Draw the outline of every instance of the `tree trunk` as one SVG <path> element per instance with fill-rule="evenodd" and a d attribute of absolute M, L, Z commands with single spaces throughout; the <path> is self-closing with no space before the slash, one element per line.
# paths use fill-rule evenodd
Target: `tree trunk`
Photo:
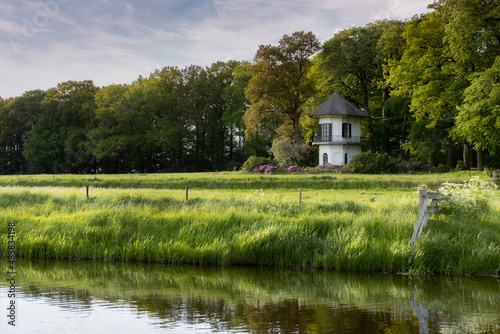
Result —
<path fill-rule="evenodd" d="M 382 153 L 387 153 L 388 155 L 390 151 L 389 134 L 388 129 L 386 125 L 387 116 L 387 112 L 385 104 L 387 101 L 389 97 L 389 88 L 387 87 L 382 90 L 383 96 L 383 101 L 384 105 L 382 111 L 382 130 L 383 136 L 382 149 Z"/>
<path fill-rule="evenodd" d="M 464 143 L 463 148 L 463 159 L 464 169 L 466 170 L 470 169 L 470 147 L 468 143 Z"/>
<path fill-rule="evenodd" d="M 369 148 L 371 153 L 375 153 L 375 149 L 373 133 L 373 123 L 371 118 L 369 119 L 368 119 L 369 139 L 369 144 L 368 142 Z M 365 91 L 365 96 L 363 106 L 364 111 L 369 115 L 370 113 L 369 114 L 368 94 L 366 88 Z"/>
<path fill-rule="evenodd" d="M 294 140 L 297 145 L 300 146 L 302 145 L 302 142 L 300 134 L 299 124 L 300 114 L 296 117 L 291 118 L 294 131 Z"/>
<path fill-rule="evenodd" d="M 408 116 L 405 112 L 405 114 L 402 127 L 401 134 L 400 155 L 400 158 L 404 160 L 405 158 L 405 151 L 401 146 L 403 144 L 406 142 L 406 130 L 408 118 Z"/>
<path fill-rule="evenodd" d="M 219 160 L 220 168 L 223 169 L 224 169 L 225 165 L 225 157 L 226 159 L 225 152 L 225 142 L 226 138 L 225 133 L 226 133 L 226 129 L 223 125 L 220 130 L 219 141 L 219 156 L 220 162 Z"/>
<path fill-rule="evenodd" d="M 453 158 L 454 142 L 450 139 L 452 138 L 448 138 L 448 152 L 447 163 L 447 167 L 451 169 L 452 168 L 454 167 L 453 160 L 454 160 Z"/>
<path fill-rule="evenodd" d="M 482 149 L 480 148 L 478 148 L 477 151 L 477 171 L 484 171 L 484 153 Z"/>
<path fill-rule="evenodd" d="M 230 141 L 229 154 L 229 158 L 231 162 L 233 159 L 234 144 L 233 142 L 234 138 L 233 131 L 233 126 L 230 126 Z"/>

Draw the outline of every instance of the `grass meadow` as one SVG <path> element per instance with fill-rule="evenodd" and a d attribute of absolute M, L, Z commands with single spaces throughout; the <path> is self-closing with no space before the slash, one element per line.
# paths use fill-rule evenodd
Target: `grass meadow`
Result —
<path fill-rule="evenodd" d="M 469 217 L 432 216 L 416 246 L 410 249 L 409 243 L 418 215 L 417 185 L 426 184 L 432 189 L 444 182 L 462 182 L 469 176 L 463 173 L 423 175 L 349 175 L 333 174 L 311 175 L 251 175 L 235 172 L 225 173 L 77 176 L 73 175 L 21 176 L 0 176 L 0 253 L 7 249 L 7 224 L 14 221 L 16 226 L 16 249 L 19 257 L 83 260 L 130 261 L 216 265 L 250 265 L 288 267 L 306 267 L 360 271 L 500 275 L 500 190 L 495 192 L 490 211 Z M 185 186 L 189 186 L 189 201 L 185 200 Z M 302 204 L 299 206 L 299 188 L 302 189 Z M 86 184 L 90 185 L 88 199 L 85 188 Z"/>

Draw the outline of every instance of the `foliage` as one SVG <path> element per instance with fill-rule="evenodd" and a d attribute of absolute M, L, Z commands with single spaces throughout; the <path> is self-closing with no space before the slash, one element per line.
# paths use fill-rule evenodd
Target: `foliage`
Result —
<path fill-rule="evenodd" d="M 499 51 L 500 13 L 497 1 L 440 0 L 429 6 L 434 10 L 405 21 L 381 20 L 337 32 L 321 46 L 313 33 L 300 31 L 282 37 L 277 45 L 259 45 L 253 63 L 242 61 L 216 62 L 208 66 L 167 67 L 153 71 L 148 77 L 140 77 L 131 84 L 96 87 L 92 81 L 67 81 L 47 90 L 30 91 L 18 97 L 0 100 L 0 174 L 47 173 L 77 173 L 180 172 L 232 170 L 250 156 L 266 156 L 270 150 L 281 163 L 314 166 L 317 160 L 317 147 L 299 153 L 302 142 L 308 143 L 314 138 L 318 120 L 307 117 L 335 91 L 365 110 L 373 117 L 362 122 L 362 141 L 367 142 L 371 152 L 387 153 L 402 160 L 422 161 L 422 169 L 429 170 L 446 163 L 448 170 L 456 166 L 459 153 L 464 152 L 463 163 L 469 169 L 469 148 L 478 149 L 477 168 L 481 169 L 484 160 L 490 166 L 499 166 L 499 74 L 500 62 Z M 276 136 L 293 137 L 296 146 L 288 151 L 288 157 L 277 157 L 284 151 L 271 143 Z"/>
<path fill-rule="evenodd" d="M 39 90 L 27 92 L 21 96 L 4 102 L 0 98 L 0 174 L 15 174 L 22 173 L 27 171 L 27 163 L 23 153 L 25 149 L 26 132 L 30 130 L 34 122 L 40 114 L 42 108 L 41 104 L 45 97 L 46 92 Z"/>
<path fill-rule="evenodd" d="M 438 166 L 432 167 L 429 171 L 432 173 L 444 173 L 449 171 L 450 169 L 449 170 L 448 166 L 441 164 L 436 165 Z"/>
<path fill-rule="evenodd" d="M 422 163 L 419 161 L 415 161 L 417 162 L 403 162 L 404 168 L 405 168 L 405 172 L 420 171 L 422 170 Z"/>
<path fill-rule="evenodd" d="M 328 96 L 335 91 L 354 103 L 373 117 L 363 122 L 362 134 L 368 142 L 371 151 L 376 151 L 376 146 L 382 146 L 382 150 L 389 151 L 389 124 L 388 110 L 384 105 L 389 97 L 389 89 L 383 78 L 383 69 L 388 59 L 399 58 L 404 42 L 401 33 L 403 22 L 392 20 L 372 22 L 362 27 L 355 27 L 343 30 L 324 43 L 322 50 L 317 59 L 319 89 L 323 95 Z M 392 113 L 391 118 L 396 119 L 398 113 Z M 391 130 L 393 137 L 395 132 Z"/>
<path fill-rule="evenodd" d="M 377 87 L 382 75 L 382 59 L 377 53 L 377 45 L 383 30 L 383 22 L 369 24 L 364 27 L 356 27 L 343 30 L 327 41 L 325 43 L 319 56 L 320 61 L 319 68 L 322 75 L 328 78 L 328 82 L 334 83 L 335 89 L 340 88 L 343 92 L 347 87 L 347 91 L 353 92 L 355 96 L 345 96 L 356 102 L 364 108 L 368 114 L 369 108 L 368 101 L 372 90 Z"/>
<path fill-rule="evenodd" d="M 435 12 L 431 12 L 415 18 L 408 22 L 403 32 L 403 36 L 406 41 L 405 47 L 400 60 L 389 60 L 389 73 L 387 80 L 396 95 L 410 98 L 410 112 L 415 121 L 409 132 L 408 141 L 402 145 L 406 150 L 410 151 L 415 159 L 425 161 L 432 167 L 440 160 L 439 154 L 448 149 L 449 132 L 453 125 L 454 119 L 457 113 L 456 108 L 460 103 L 462 98 L 461 94 L 467 83 L 464 78 L 453 74 L 451 57 L 447 54 L 446 36 L 442 16 Z M 450 168 L 452 161 L 447 161 Z"/>
<path fill-rule="evenodd" d="M 244 124 L 241 118 L 248 104 L 244 92 L 250 78 L 247 72 L 248 63 L 229 61 L 215 63 L 208 67 L 190 66 L 185 68 L 167 67 L 155 71 L 147 78 L 140 77 L 131 85 L 113 85 L 101 88 L 95 87 L 92 81 L 70 81 L 61 83 L 45 92 L 39 91 L 28 92 L 23 96 L 0 103 L 0 173 L 26 172 L 39 173 L 88 173 L 105 172 L 118 173 L 136 171 L 146 172 L 212 170 L 224 170 L 240 165 L 244 160 Z"/>
<path fill-rule="evenodd" d="M 465 0 L 440 0 L 431 5 L 444 17 L 444 27 L 446 34 L 446 40 L 456 73 L 470 74 L 476 71 L 482 71 L 488 68 L 493 62 L 500 52 L 500 45 L 499 41 L 500 31 L 500 10 L 497 1 Z"/>
<path fill-rule="evenodd" d="M 255 62 L 250 69 L 253 76 L 248 85 L 245 92 L 247 97 L 251 104 L 244 116 L 247 137 L 264 136 L 273 137 L 273 133 L 278 127 L 291 123 L 295 143 L 299 145 L 302 143 L 299 125 L 300 118 L 303 111 L 303 104 L 314 94 L 314 85 L 308 75 L 311 64 L 310 58 L 319 48 L 319 43 L 314 34 L 310 32 L 299 31 L 289 35 L 284 35 L 277 46 L 269 45 L 260 45 L 255 57 Z"/>
<path fill-rule="evenodd" d="M 303 146 L 295 143 L 287 137 L 278 137 L 273 140 L 272 147 L 268 150 L 273 155 L 275 160 L 280 164 L 289 165 L 298 164 L 303 160 L 304 150 Z"/>
<path fill-rule="evenodd" d="M 255 170 L 260 168 L 260 166 L 272 164 L 273 160 L 269 158 L 263 157 L 251 156 L 246 160 L 242 166 L 242 169 L 246 171 L 251 172 Z"/>
<path fill-rule="evenodd" d="M 457 124 L 453 132 L 457 137 L 462 138 L 474 144 L 476 148 L 495 150 L 500 148 L 500 56 L 498 56 L 491 67 L 472 76 L 471 84 L 465 91 L 465 97 L 464 104 L 460 107 L 456 122 Z"/>
<path fill-rule="evenodd" d="M 441 212 L 456 217 L 463 215 L 476 216 L 487 212 L 490 208 L 494 192 L 498 187 L 491 182 L 483 181 L 476 177 L 475 177 L 460 184 L 454 183 L 444 183 L 440 188 L 440 192 L 442 195 L 440 201 Z"/>
<path fill-rule="evenodd" d="M 348 166 L 351 172 L 354 173 L 377 174 L 382 173 L 394 173 L 398 171 L 399 167 L 397 160 L 393 159 L 389 155 L 385 154 L 366 152 L 364 152 L 353 157 L 349 163 Z"/>
<path fill-rule="evenodd" d="M 271 164 L 267 164 L 269 165 L 260 165 L 258 168 L 254 169 L 254 172 L 258 172 L 260 175 L 260 173 L 269 174 L 273 172 L 277 169 L 277 167 Z"/>

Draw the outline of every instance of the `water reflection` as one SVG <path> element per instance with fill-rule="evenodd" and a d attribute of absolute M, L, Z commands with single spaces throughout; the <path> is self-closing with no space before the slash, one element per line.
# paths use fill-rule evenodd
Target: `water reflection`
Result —
<path fill-rule="evenodd" d="M 129 333 L 134 327 L 142 333 L 170 332 L 200 332 L 305 333 L 436 333 L 443 332 L 484 333 L 500 333 L 500 289 L 499 278 L 439 277 L 424 279 L 398 275 L 344 273 L 282 269 L 244 268 L 202 268 L 185 266 L 179 267 L 155 265 L 91 262 L 42 262 L 18 261 L 18 285 L 23 291 L 19 301 L 28 306 L 21 310 L 20 323 L 29 332 L 45 327 L 56 328 L 60 332 L 67 332 L 68 321 L 73 321 L 80 333 L 118 332 Z M 1 283 L 0 305 L 7 305 L 5 285 Z M 5 323 L 0 323 L 0 332 L 7 328 Z M 35 316 L 47 312 L 43 318 Z M 24 313 L 32 309 L 33 314 Z"/>

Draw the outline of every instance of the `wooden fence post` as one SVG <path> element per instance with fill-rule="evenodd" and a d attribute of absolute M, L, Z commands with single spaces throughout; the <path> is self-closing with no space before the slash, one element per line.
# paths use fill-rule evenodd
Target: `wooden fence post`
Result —
<path fill-rule="evenodd" d="M 301 205 L 302 201 L 302 189 L 299 189 L 299 205 Z"/>
<path fill-rule="evenodd" d="M 497 176 L 497 172 L 495 169 L 493 172 L 493 183 L 496 184 L 497 180 L 496 181 Z"/>
<path fill-rule="evenodd" d="M 186 186 L 186 194 L 185 199 L 186 203 L 188 200 L 188 194 L 189 188 L 190 187 Z"/>
<path fill-rule="evenodd" d="M 89 196 L 89 185 L 86 185 L 86 197 L 88 200 Z"/>
<path fill-rule="evenodd" d="M 426 222 L 428 218 L 427 203 L 428 197 L 427 190 L 423 189 L 419 190 L 419 216 L 416 224 L 415 225 L 413 234 L 410 241 L 410 246 L 413 247 L 418 239 L 423 229 L 423 226 Z"/>
<path fill-rule="evenodd" d="M 425 199 L 427 195 L 427 190 L 424 188 L 419 190 L 419 212 L 421 211 L 423 206 L 428 204 L 425 201 Z"/>
<path fill-rule="evenodd" d="M 419 216 L 417 222 L 414 227 L 414 231 L 410 241 L 410 246 L 413 247 L 416 243 L 418 239 L 421 235 L 423 231 L 423 229 L 427 223 L 430 213 L 435 213 L 439 212 L 440 208 L 438 207 L 439 193 L 439 186 L 436 193 L 430 193 L 425 189 L 419 190 Z M 429 199 L 432 199 L 430 206 L 426 205 Z"/>

